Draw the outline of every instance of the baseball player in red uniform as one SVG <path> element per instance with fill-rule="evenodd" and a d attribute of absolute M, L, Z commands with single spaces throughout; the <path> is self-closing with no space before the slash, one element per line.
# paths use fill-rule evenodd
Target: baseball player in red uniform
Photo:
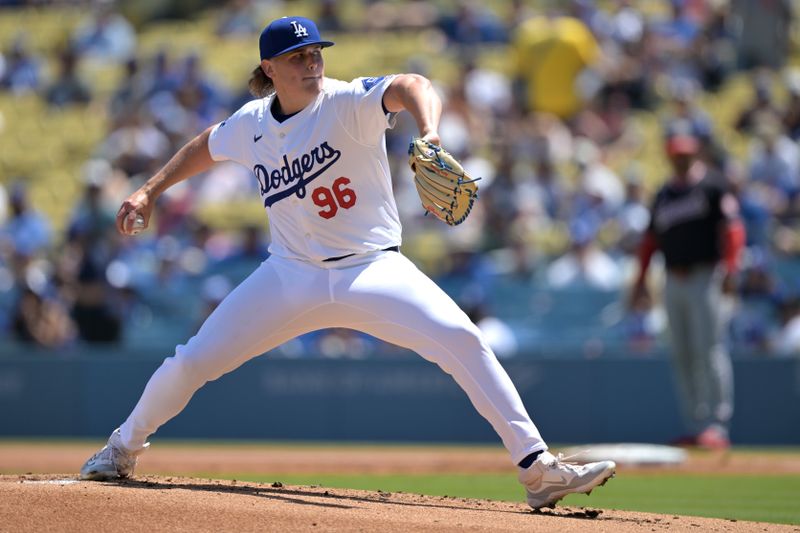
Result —
<path fill-rule="evenodd" d="M 406 109 L 416 121 L 422 138 L 437 144 L 441 102 L 426 77 L 408 74 L 340 81 L 324 77 L 323 49 L 334 44 L 321 38 L 313 21 L 302 17 L 284 17 L 271 22 L 260 35 L 260 63 L 249 86 L 259 98 L 246 104 L 226 120 L 211 127 L 189 142 L 157 173 L 123 203 L 117 215 L 118 230 L 127 236 L 137 232 L 136 217 L 148 226 L 157 197 L 169 187 L 211 167 L 215 161 L 233 160 L 253 170 L 271 227 L 270 257 L 224 299 L 196 333 L 156 370 L 127 420 L 113 432 L 106 446 L 88 460 L 81 470 L 81 479 L 93 480 L 129 477 L 151 434 L 181 411 L 200 387 L 292 338 L 321 328 L 351 328 L 412 350 L 453 376 L 481 415 L 489 421 L 509 451 L 533 509 L 553 505 L 567 494 L 588 492 L 614 475 L 615 465 L 611 460 L 575 466 L 552 455 L 526 411 L 516 390 L 478 330 L 450 298 L 400 253 L 401 227 L 393 194 L 385 145 L 385 130 L 393 125 L 395 114 Z"/>
<path fill-rule="evenodd" d="M 634 285 L 633 299 L 646 292 L 645 278 L 651 259 L 656 250 L 662 251 L 667 272 L 664 300 L 669 322 L 674 366 L 689 434 L 680 440 L 685 444 L 696 444 L 706 448 L 723 449 L 729 447 L 728 427 L 733 411 L 733 376 L 731 360 L 724 342 L 723 292 L 732 292 L 740 254 L 745 241 L 744 227 L 739 217 L 738 202 L 732 193 L 728 191 L 721 176 L 710 171 L 697 157 L 701 142 L 692 134 L 678 133 L 667 140 L 666 151 L 673 168 L 673 176 L 658 192 L 652 204 L 650 226 L 643 239 L 639 250 L 640 274 Z"/>

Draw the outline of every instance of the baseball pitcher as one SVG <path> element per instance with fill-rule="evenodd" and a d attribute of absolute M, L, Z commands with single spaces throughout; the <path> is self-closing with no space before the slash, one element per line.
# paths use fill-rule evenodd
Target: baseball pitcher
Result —
<path fill-rule="evenodd" d="M 130 476 L 149 436 L 183 409 L 198 388 L 296 336 L 324 328 L 351 328 L 412 350 L 453 376 L 481 415 L 492 424 L 516 465 L 531 508 L 551 506 L 569 493 L 587 493 L 613 475 L 616 466 L 610 460 L 578 466 L 552 455 L 529 417 L 512 382 L 473 323 L 447 295 L 400 253 L 401 227 L 393 194 L 385 143 L 385 130 L 393 125 L 395 114 L 405 110 L 415 118 L 420 136 L 408 150 L 423 207 L 452 226 L 464 220 L 476 197 L 477 184 L 441 146 L 437 131 L 442 104 L 426 77 L 410 74 L 360 78 L 347 82 L 324 77 L 323 49 L 335 44 L 322 39 L 313 21 L 302 17 L 284 17 L 271 22 L 260 35 L 260 63 L 249 84 L 256 99 L 191 140 L 158 172 L 124 202 L 117 215 L 117 230 L 128 236 L 149 226 L 156 198 L 174 184 L 209 169 L 216 161 L 233 160 L 253 171 L 271 227 L 270 256 L 219 305 L 195 334 L 156 370 L 127 420 L 113 432 L 106 445 L 81 468 L 81 479 L 96 480 Z M 258 327 L 242 328 L 244 320 Z"/>

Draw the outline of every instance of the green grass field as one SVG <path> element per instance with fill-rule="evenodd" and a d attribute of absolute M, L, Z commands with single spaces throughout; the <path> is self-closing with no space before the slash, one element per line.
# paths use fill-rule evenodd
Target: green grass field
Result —
<path fill-rule="evenodd" d="M 562 503 L 566 505 L 743 520 L 800 525 L 800 476 L 770 476 L 622 473 L 590 496 L 576 495 L 567 497 Z M 405 492 L 431 495 L 513 501 L 523 501 L 523 495 L 520 487 L 513 475 L 495 474 L 465 475 L 295 475 L 255 476 L 244 474 L 231 474 L 225 478 L 245 481 L 268 482 L 280 481 L 285 484 L 302 485 L 317 485 L 334 488 L 348 488 L 392 492 Z M 200 472 L 199 477 L 211 477 Z"/>

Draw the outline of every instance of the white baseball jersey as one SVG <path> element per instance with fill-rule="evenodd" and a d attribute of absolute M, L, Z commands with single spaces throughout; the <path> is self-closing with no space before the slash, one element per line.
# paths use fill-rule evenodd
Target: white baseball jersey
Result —
<path fill-rule="evenodd" d="M 393 125 L 392 115 L 384 112 L 381 98 L 394 77 L 387 76 L 378 78 L 360 78 L 347 82 L 326 78 L 322 90 L 314 102 L 283 122 L 278 122 L 271 113 L 274 95 L 247 103 L 230 117 L 213 128 L 209 138 L 209 151 L 214 160 L 233 160 L 251 169 L 259 183 L 260 193 L 270 221 L 271 240 L 270 253 L 282 257 L 318 261 L 329 258 L 384 249 L 401 243 L 401 226 L 393 193 L 385 142 L 385 130 Z"/>

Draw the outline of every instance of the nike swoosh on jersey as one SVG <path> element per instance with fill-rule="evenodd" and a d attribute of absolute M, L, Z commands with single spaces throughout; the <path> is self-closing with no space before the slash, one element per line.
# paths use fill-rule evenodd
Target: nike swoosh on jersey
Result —
<path fill-rule="evenodd" d="M 263 134 L 259 134 L 261 135 L 254 135 L 253 137 L 253 141 L 254 143 L 261 139 L 263 136 Z"/>

